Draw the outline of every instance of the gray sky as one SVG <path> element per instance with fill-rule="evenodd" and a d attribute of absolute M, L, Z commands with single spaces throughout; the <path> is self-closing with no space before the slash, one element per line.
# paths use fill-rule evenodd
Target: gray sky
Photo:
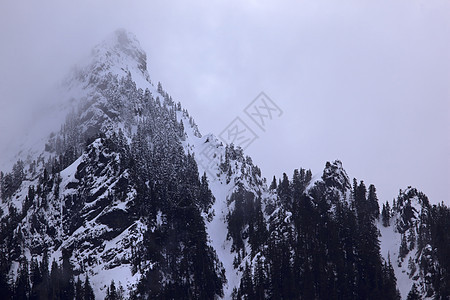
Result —
<path fill-rule="evenodd" d="M 154 82 L 161 81 L 165 89 L 193 115 L 203 133 L 213 132 L 217 135 L 238 115 L 260 136 L 246 151 L 261 168 L 265 177 L 279 176 L 285 171 L 290 177 L 294 168 L 311 168 L 314 173 L 321 173 L 327 160 L 341 159 L 349 175 L 376 185 L 380 201 L 392 200 L 400 189 L 411 185 L 425 192 L 433 202 L 450 201 L 450 5 L 447 1 L 280 1 L 151 1 L 66 1 L 4 1 L 0 4 L 0 150 L 14 133 L 13 128 L 20 128 L 45 90 L 64 76 L 72 65 L 89 53 L 91 48 L 120 26 L 135 33 L 148 55 L 149 73 Z M 245 115 L 243 110 L 262 90 L 285 112 L 267 125 L 266 132 L 260 131 Z"/>

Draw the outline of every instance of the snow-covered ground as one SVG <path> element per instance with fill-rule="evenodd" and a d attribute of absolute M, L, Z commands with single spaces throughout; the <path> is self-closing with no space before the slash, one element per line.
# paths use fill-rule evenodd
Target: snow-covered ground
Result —
<path fill-rule="evenodd" d="M 409 272 L 407 264 L 410 257 L 415 256 L 416 252 L 415 250 L 408 253 L 400 267 L 399 266 L 398 258 L 401 240 L 401 236 L 399 232 L 394 231 L 394 224 L 392 224 L 388 227 L 384 227 L 381 223 L 381 220 L 377 224 L 381 234 L 380 241 L 381 253 L 382 257 L 386 259 L 390 258 L 392 265 L 394 269 L 397 280 L 397 285 L 403 299 L 407 299 L 406 298 L 412 286 L 412 281 L 409 277 Z"/>
<path fill-rule="evenodd" d="M 200 175 L 206 173 L 208 177 L 209 187 L 215 198 L 215 202 L 212 208 L 214 215 L 211 221 L 206 221 L 206 229 L 210 240 L 210 244 L 214 249 L 225 270 L 225 274 L 227 281 L 224 287 L 224 299 L 231 299 L 231 295 L 233 288 L 239 285 L 240 279 L 240 274 L 234 269 L 233 264 L 234 255 L 231 251 L 231 241 L 226 239 L 228 232 L 226 219 L 229 209 L 227 205 L 227 199 L 234 190 L 234 180 L 231 180 L 227 185 L 224 178 L 218 178 L 215 174 L 219 173 L 218 166 L 220 162 L 219 155 L 223 155 L 225 151 L 224 147 L 211 135 L 205 136 L 201 138 L 196 135 L 193 127 L 189 125 L 189 120 L 180 112 L 178 112 L 178 120 L 182 120 L 185 125 L 185 131 L 187 136 L 184 142 L 184 147 L 186 152 L 194 153 L 197 162 Z M 209 146 L 215 148 L 216 157 L 210 156 L 209 158 L 215 161 L 211 164 L 206 164 L 199 161 L 202 159 L 202 151 Z"/>

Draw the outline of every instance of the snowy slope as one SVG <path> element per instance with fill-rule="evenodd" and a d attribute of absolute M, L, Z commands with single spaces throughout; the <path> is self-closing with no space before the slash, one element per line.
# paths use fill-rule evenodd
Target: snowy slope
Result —
<path fill-rule="evenodd" d="M 225 269 L 227 281 L 224 291 L 224 299 L 231 299 L 231 294 L 234 288 L 239 287 L 240 279 L 243 272 L 234 268 L 233 264 L 236 254 L 231 251 L 232 242 L 228 237 L 227 216 L 232 208 L 228 203 L 232 194 L 236 189 L 238 183 L 243 184 L 247 190 L 263 192 L 267 198 L 268 197 L 265 185 L 256 185 L 249 183 L 247 179 L 240 171 L 242 164 L 237 162 L 233 170 L 233 175 L 229 178 L 221 171 L 219 166 L 225 155 L 225 146 L 212 133 L 199 138 L 197 129 L 190 126 L 185 127 L 187 137 L 183 144 L 186 152 L 194 153 L 196 158 L 200 174 L 204 173 L 208 176 L 209 186 L 215 198 L 215 202 L 212 208 L 213 214 L 213 218 L 207 221 L 207 231 L 210 238 L 210 242 L 217 254 Z M 180 113 L 178 117 L 182 120 L 184 124 L 189 124 L 186 116 Z"/>
<path fill-rule="evenodd" d="M 402 299 L 406 299 L 407 295 L 411 289 L 413 282 L 409 276 L 409 271 L 407 267 L 407 263 L 403 263 L 399 267 L 398 255 L 399 257 L 399 251 L 401 240 L 401 235 L 394 230 L 394 225 L 387 227 L 382 226 L 380 221 L 378 222 L 378 226 L 381 235 L 380 239 L 381 253 L 384 259 L 390 259 L 394 268 L 397 281 L 397 285 L 401 294 Z M 414 257 L 416 253 L 412 250 L 404 260 L 407 262 L 410 257 Z"/>
<path fill-rule="evenodd" d="M 391 219 L 388 227 L 384 227 L 380 219 L 377 225 L 380 232 L 380 239 L 381 253 L 385 260 L 390 259 L 394 268 L 397 281 L 397 285 L 403 299 L 405 300 L 414 282 L 417 285 L 425 300 L 433 297 L 425 297 L 429 287 L 427 275 L 422 273 L 419 267 L 420 261 L 426 257 L 426 249 L 432 248 L 428 245 L 424 245 L 421 251 L 419 244 L 420 228 L 427 225 L 422 222 L 421 214 L 426 214 L 429 208 L 428 200 L 425 195 L 413 188 L 409 187 L 403 191 L 400 189 L 400 193 L 396 200 L 396 204 L 393 208 Z M 404 240 L 404 245 L 402 250 L 402 240 Z"/>

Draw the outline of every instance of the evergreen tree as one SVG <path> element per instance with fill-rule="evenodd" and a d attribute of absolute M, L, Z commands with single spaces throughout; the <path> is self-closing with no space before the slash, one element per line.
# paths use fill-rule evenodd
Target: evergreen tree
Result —
<path fill-rule="evenodd" d="M 261 300 L 266 299 L 266 278 L 263 264 L 260 256 L 258 256 L 256 262 L 255 266 L 254 283 L 254 299 Z"/>
<path fill-rule="evenodd" d="M 376 215 L 375 210 L 375 205 L 371 201 L 377 198 L 373 187 L 370 200 L 366 198 L 367 192 L 363 181 L 357 187 L 355 193 L 355 202 L 357 217 L 357 225 L 358 235 L 356 251 L 358 258 L 356 266 L 357 276 L 357 294 L 359 298 L 364 299 L 368 297 L 375 299 L 380 296 L 382 284 L 382 265 L 380 251 L 380 243 L 378 239 L 378 231 L 374 223 Z"/>
<path fill-rule="evenodd" d="M 105 300 L 117 300 L 119 299 L 117 293 L 115 285 L 114 280 L 112 280 L 110 285 L 107 289 Z"/>
<path fill-rule="evenodd" d="M 8 271 L 9 270 L 6 258 L 6 256 L 1 246 L 0 248 L 0 295 L 6 299 L 9 299 L 11 296 L 11 288 L 9 284 Z"/>
<path fill-rule="evenodd" d="M 283 178 L 281 182 L 278 186 L 277 192 L 281 203 L 287 207 L 285 208 L 291 208 L 291 194 L 290 183 L 288 177 L 285 172 L 284 174 L 283 172 Z"/>
<path fill-rule="evenodd" d="M 255 296 L 253 288 L 252 276 L 250 267 L 248 263 L 249 262 L 246 262 L 243 273 L 240 285 L 239 291 L 240 291 L 239 295 L 240 297 L 238 298 L 248 300 L 254 299 Z"/>
<path fill-rule="evenodd" d="M 410 228 L 409 232 L 408 233 L 407 239 L 408 245 L 409 250 L 412 251 L 415 247 L 416 241 L 416 237 L 414 228 Z"/>
<path fill-rule="evenodd" d="M 395 275 L 394 269 L 391 263 L 390 256 L 388 253 L 388 259 L 387 263 L 385 260 L 383 267 L 383 282 L 382 295 L 383 299 L 388 299 L 399 300 L 401 299 L 400 294 L 397 288 L 397 281 Z"/>
<path fill-rule="evenodd" d="M 95 298 L 93 290 L 89 280 L 89 278 L 87 274 L 86 275 L 83 287 L 84 299 L 85 300 L 95 300 Z"/>
<path fill-rule="evenodd" d="M 251 236 L 249 236 L 249 242 L 252 248 L 252 252 L 254 252 L 266 241 L 268 233 L 267 232 L 266 224 L 262 210 L 261 200 L 260 196 L 254 200 L 254 210 L 253 208 L 254 215 L 250 221 L 250 223 L 254 228 L 254 234 Z"/>
<path fill-rule="evenodd" d="M 49 286 L 50 282 L 49 265 L 49 260 L 48 253 L 47 249 L 44 249 L 43 253 L 43 257 L 39 267 L 41 276 L 41 282 L 38 286 L 37 288 L 39 292 L 39 299 L 47 299 L 49 296 L 49 291 L 50 287 Z"/>
<path fill-rule="evenodd" d="M 409 252 L 409 248 L 407 244 L 406 237 L 405 233 L 404 235 L 403 233 L 401 236 L 401 244 L 399 250 L 399 257 L 403 260 Z"/>
<path fill-rule="evenodd" d="M 450 298 L 450 256 L 447 254 L 450 253 L 450 208 L 444 205 L 444 203 L 442 203 L 433 206 L 430 210 L 427 219 L 427 223 L 430 235 L 429 241 L 433 249 L 436 249 L 431 254 L 435 262 L 432 270 L 427 270 L 432 272 L 432 285 L 435 292 L 435 297 L 438 299 L 445 299 Z M 422 270 L 426 273 L 428 271 Z"/>
<path fill-rule="evenodd" d="M 213 203 L 214 199 L 214 198 L 210 189 L 209 190 L 208 182 L 206 174 L 206 172 L 205 171 L 201 179 L 200 191 L 199 200 L 199 205 L 201 209 L 205 212 L 207 212 Z"/>
<path fill-rule="evenodd" d="M 273 179 L 270 185 L 269 189 L 272 190 L 276 190 L 277 188 L 277 184 L 275 176 L 273 176 Z"/>
<path fill-rule="evenodd" d="M 79 277 L 78 277 L 75 283 L 75 294 L 74 299 L 77 300 L 84 300 L 84 292 L 83 288 L 82 283 Z"/>
<path fill-rule="evenodd" d="M 382 214 L 381 212 L 382 220 L 382 224 L 385 228 L 386 227 L 390 226 L 391 208 L 390 210 L 389 202 L 385 201 L 387 202 L 382 206 Z"/>
<path fill-rule="evenodd" d="M 14 299 L 28 299 L 30 295 L 31 290 L 29 276 L 29 272 L 28 261 L 25 256 L 21 260 L 18 271 L 14 289 Z"/>
<path fill-rule="evenodd" d="M 407 300 L 420 300 L 421 298 L 421 297 L 417 288 L 416 284 L 414 283 L 410 291 L 407 296 Z"/>
<path fill-rule="evenodd" d="M 70 261 L 70 252 L 64 249 L 62 251 L 62 261 L 61 278 L 60 283 L 61 281 L 61 297 L 64 299 L 73 299 L 74 295 L 74 284 L 73 267 L 71 262 Z"/>
<path fill-rule="evenodd" d="M 372 183 L 369 187 L 367 199 L 370 214 L 373 215 L 374 218 L 378 218 L 380 214 L 378 200 L 376 193 L 376 189 L 374 185 Z"/>
<path fill-rule="evenodd" d="M 41 270 L 37 261 L 35 258 L 32 258 L 30 268 L 31 289 L 30 299 L 39 299 L 40 293 L 40 289 L 42 285 L 42 277 Z"/>
<path fill-rule="evenodd" d="M 61 271 L 58 265 L 55 260 L 53 260 L 51 268 L 50 277 L 50 281 L 49 288 L 48 292 L 49 292 L 48 298 L 53 300 L 60 299 L 61 297 L 61 275 L 62 277 Z"/>
<path fill-rule="evenodd" d="M 301 174 L 298 169 L 295 169 L 293 174 L 291 186 L 292 194 L 292 201 L 298 201 L 298 200 L 303 192 L 303 185 L 302 183 L 304 175 L 303 172 Z M 300 170 L 303 171 L 303 170 L 304 169 Z"/>

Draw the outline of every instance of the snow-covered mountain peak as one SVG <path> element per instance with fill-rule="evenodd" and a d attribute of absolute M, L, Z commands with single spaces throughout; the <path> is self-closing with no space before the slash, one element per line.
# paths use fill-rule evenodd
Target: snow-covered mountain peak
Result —
<path fill-rule="evenodd" d="M 122 28 L 118 29 L 114 32 L 101 43 L 100 46 L 101 49 L 110 51 L 117 50 L 128 55 L 133 58 L 138 59 L 145 58 L 145 53 L 141 47 L 138 40 L 134 34 Z"/>
<path fill-rule="evenodd" d="M 150 77 L 147 70 L 147 57 L 146 53 L 142 48 L 139 42 L 134 34 L 123 29 L 118 29 L 108 37 L 92 49 L 91 54 L 81 66 L 75 68 L 74 72 L 65 80 L 66 85 L 72 87 L 80 80 L 83 84 L 83 88 L 90 85 L 96 86 L 101 84 L 101 80 L 106 74 L 110 73 L 120 78 L 130 76 L 136 84 L 138 88 L 146 89 L 150 84 Z"/>
<path fill-rule="evenodd" d="M 411 205 L 415 207 L 417 209 L 421 207 L 428 207 L 430 204 L 428 199 L 426 195 L 415 188 L 409 186 L 408 188 L 403 191 L 401 189 L 398 198 L 398 202 L 397 204 L 399 208 L 403 207 L 406 205 Z"/>
<path fill-rule="evenodd" d="M 330 186 L 334 186 L 343 192 L 347 189 L 348 191 L 351 187 L 349 177 L 344 169 L 341 161 L 335 160 L 333 163 L 327 162 L 323 174 L 322 178 L 325 183 Z"/>
<path fill-rule="evenodd" d="M 125 62 L 129 64 L 134 62 L 140 71 L 141 70 L 143 74 L 147 71 L 146 57 L 146 53 L 141 47 L 139 42 L 134 34 L 123 29 L 118 29 L 106 39 L 92 50 L 93 55 L 100 60 L 111 63 L 108 67 L 117 66 L 116 62 Z"/>
<path fill-rule="evenodd" d="M 415 225 L 421 214 L 426 212 L 430 205 L 427 196 L 415 188 L 409 187 L 403 191 L 401 190 L 397 199 L 397 203 L 394 209 L 398 214 L 397 227 L 398 232 L 402 233 L 402 234 Z"/>

